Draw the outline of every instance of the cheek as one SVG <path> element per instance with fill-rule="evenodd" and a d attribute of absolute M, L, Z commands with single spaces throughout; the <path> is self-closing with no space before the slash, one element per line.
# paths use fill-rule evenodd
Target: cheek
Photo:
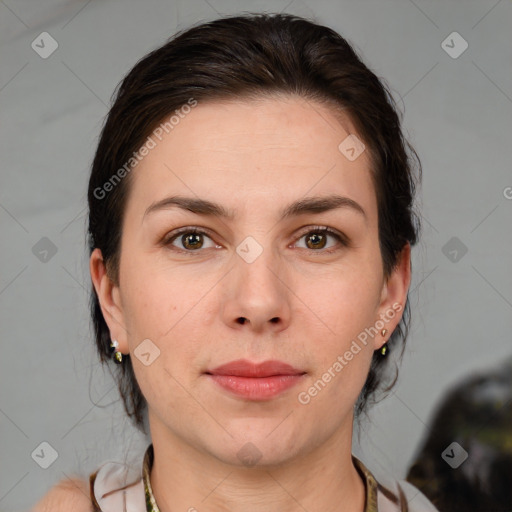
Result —
<path fill-rule="evenodd" d="M 377 318 L 376 314 L 380 298 L 380 276 L 372 265 L 344 265 L 324 273 L 299 278 L 300 289 L 297 294 L 311 313 L 315 313 L 317 317 L 323 321 L 324 327 L 331 337 L 345 339 L 349 336 L 355 336 L 362 330 L 374 324 Z"/>
<path fill-rule="evenodd" d="M 358 288 L 347 287 L 340 284 L 336 286 L 331 284 L 328 290 L 312 309 L 317 307 L 322 321 L 318 330 L 312 329 L 313 321 L 306 321 L 302 331 L 307 342 L 306 350 L 311 354 L 311 377 L 308 381 L 306 389 L 300 389 L 306 393 L 305 398 L 315 402 L 315 406 L 329 414 L 339 415 L 350 409 L 355 402 L 366 380 L 373 355 L 373 347 L 370 327 L 375 324 L 375 312 L 372 308 L 375 294 L 356 292 Z M 334 403 L 338 413 L 328 412 L 332 408 Z"/>
<path fill-rule="evenodd" d="M 174 266 L 162 264 L 159 259 L 149 258 L 145 261 L 135 258 L 125 261 L 125 279 L 122 284 L 124 316 L 131 337 L 140 337 L 153 339 L 157 342 L 166 338 L 172 338 L 172 333 L 180 328 L 180 324 L 187 321 L 188 316 L 198 304 L 207 289 L 208 277 L 192 275 Z"/>
<path fill-rule="evenodd" d="M 378 319 L 377 310 L 380 297 L 380 275 L 372 261 L 365 265 L 347 264 L 333 272 L 320 276 L 303 278 L 301 291 L 296 294 L 300 297 L 306 297 L 304 310 L 297 316 L 303 319 L 302 332 L 306 333 L 307 350 L 314 351 L 313 379 L 319 391 L 324 386 L 329 389 L 323 396 L 335 401 L 355 399 L 364 385 L 373 353 L 372 339 L 376 334 L 372 328 Z"/>
<path fill-rule="evenodd" d="M 214 285 L 207 278 L 193 275 L 169 266 L 162 268 L 158 263 L 151 265 L 138 265 L 139 271 L 131 273 L 125 284 L 123 301 L 130 348 L 135 373 L 144 395 L 153 403 L 165 403 L 167 407 L 173 408 L 185 407 L 189 398 L 178 382 L 184 383 L 184 376 L 196 375 L 202 371 L 200 355 L 208 349 L 208 337 L 211 331 L 206 324 L 211 322 L 213 312 L 205 312 L 205 305 L 210 303 L 211 297 L 202 297 Z M 136 351 L 141 341 L 147 339 L 154 343 L 158 357 L 152 365 L 147 367 L 137 360 Z M 169 402 L 169 396 L 174 397 Z"/>
<path fill-rule="evenodd" d="M 198 368 L 195 358 L 200 349 L 201 337 L 198 332 L 194 332 L 200 321 L 198 303 L 203 293 L 191 286 L 199 287 L 200 279 L 190 279 L 191 285 L 187 285 L 188 280 L 183 277 L 183 273 L 161 269 L 155 266 L 139 264 L 137 273 L 126 271 L 128 277 L 122 285 L 124 317 L 126 323 L 133 367 L 136 379 L 143 394 L 155 413 L 177 418 L 185 416 L 192 417 L 196 412 L 190 400 L 190 396 L 183 388 L 183 375 Z M 153 343 L 156 349 L 150 344 L 149 353 L 159 354 L 149 366 L 137 359 L 137 348 L 142 341 L 148 339 Z"/>

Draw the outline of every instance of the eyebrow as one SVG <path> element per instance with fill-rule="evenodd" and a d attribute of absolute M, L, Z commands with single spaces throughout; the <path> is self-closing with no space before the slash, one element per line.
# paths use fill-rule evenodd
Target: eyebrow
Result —
<path fill-rule="evenodd" d="M 347 197 L 336 195 L 331 195 L 327 196 L 317 196 L 300 199 L 292 203 L 283 209 L 280 214 L 281 220 L 291 217 L 309 213 L 317 214 L 336 209 L 349 209 L 363 216 L 366 222 L 367 218 L 366 213 L 362 206 L 354 200 Z M 150 205 L 146 210 L 143 216 L 143 220 L 149 214 L 157 211 L 164 210 L 174 207 L 178 207 L 196 214 L 200 215 L 216 217 L 233 220 L 235 216 L 234 211 L 226 208 L 219 204 L 204 199 L 179 196 L 171 196 L 155 202 Z"/>

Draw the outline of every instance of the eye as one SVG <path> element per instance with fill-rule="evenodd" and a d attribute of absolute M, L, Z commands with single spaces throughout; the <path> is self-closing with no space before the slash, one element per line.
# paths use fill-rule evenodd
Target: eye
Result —
<path fill-rule="evenodd" d="M 196 252 L 200 249 L 215 247 L 219 248 L 208 235 L 206 231 L 197 228 L 185 227 L 171 233 L 162 241 L 163 245 L 167 246 L 171 245 L 182 251 L 189 252 Z M 205 245 L 205 239 L 210 240 L 210 245 Z M 176 244 L 176 243 L 181 244 L 181 246 Z"/>
<path fill-rule="evenodd" d="M 300 248 L 312 249 L 314 251 L 326 252 L 328 253 L 333 252 L 339 249 L 335 244 L 327 247 L 329 237 L 335 239 L 342 246 L 346 248 L 349 244 L 347 237 L 336 231 L 326 227 L 316 226 L 311 228 L 300 237 L 299 240 L 305 239 L 305 246 Z"/>
<path fill-rule="evenodd" d="M 199 252 L 200 249 L 217 248 L 222 248 L 214 242 L 206 231 L 195 227 L 185 227 L 172 232 L 166 236 L 161 244 L 165 246 L 171 246 L 182 252 Z M 349 247 L 349 241 L 346 236 L 328 227 L 316 226 L 310 228 L 300 236 L 299 240 L 304 239 L 305 245 L 299 248 L 309 249 L 316 252 L 329 253 L 339 250 L 340 247 L 336 247 L 336 243 L 328 245 L 329 238 L 336 240 L 339 246 L 345 247 Z M 209 245 L 204 243 L 209 240 Z"/>

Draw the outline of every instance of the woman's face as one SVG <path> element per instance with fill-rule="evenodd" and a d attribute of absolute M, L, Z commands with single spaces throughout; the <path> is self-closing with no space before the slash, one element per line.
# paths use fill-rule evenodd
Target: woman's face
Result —
<path fill-rule="evenodd" d="M 366 379 L 373 352 L 383 344 L 400 320 L 410 278 L 408 248 L 391 278 L 384 280 L 378 236 L 377 202 L 370 175 L 368 153 L 355 145 L 345 138 L 356 130 L 347 118 L 344 129 L 326 106 L 292 97 L 251 101 L 196 104 L 169 132 L 152 137 L 156 144 L 131 172 L 131 182 L 122 231 L 119 286 L 114 286 L 105 276 L 98 249 L 91 257 L 91 272 L 110 331 L 123 353 L 130 353 L 138 383 L 148 403 L 151 437 L 166 436 L 233 465 L 260 458 L 260 463 L 279 464 L 329 443 L 351 441 L 353 407 Z M 215 369 L 231 361 L 259 362 L 278 361 L 294 367 L 290 374 L 275 364 L 257 377 L 240 364 L 216 374 Z M 169 198 L 180 198 L 182 204 L 157 205 Z M 383 339 L 380 332 L 383 327 L 389 332 Z M 322 233 L 326 227 L 335 233 Z"/>

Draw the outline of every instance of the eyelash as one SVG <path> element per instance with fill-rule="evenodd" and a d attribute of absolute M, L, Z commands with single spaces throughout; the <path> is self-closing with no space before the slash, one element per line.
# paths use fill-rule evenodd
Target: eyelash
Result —
<path fill-rule="evenodd" d="M 192 234 L 205 235 L 211 239 L 211 235 L 208 231 L 194 227 L 184 227 L 170 233 L 162 240 L 162 245 L 169 247 L 169 246 L 173 247 L 170 249 L 181 253 L 192 254 L 197 252 L 201 252 L 201 249 L 195 250 L 190 250 L 182 249 L 172 246 L 172 242 L 177 239 L 180 235 L 187 234 Z M 342 247 L 349 247 L 350 245 L 349 239 L 344 235 L 332 229 L 325 226 L 309 226 L 297 239 L 297 241 L 301 239 L 308 234 L 317 233 L 325 235 L 329 235 L 336 239 Z M 317 250 L 311 249 L 308 251 L 314 253 L 329 254 L 341 249 L 338 247 L 334 247 L 329 249 L 319 249 Z"/>

